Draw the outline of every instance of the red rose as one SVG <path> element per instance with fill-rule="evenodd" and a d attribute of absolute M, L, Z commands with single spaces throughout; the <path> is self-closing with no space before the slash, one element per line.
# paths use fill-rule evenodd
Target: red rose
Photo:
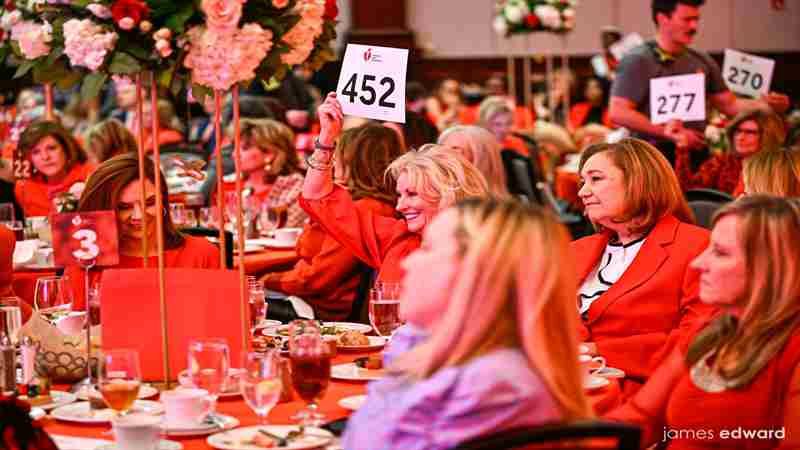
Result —
<path fill-rule="evenodd" d="M 135 25 L 138 25 L 150 12 L 148 5 L 142 0 L 116 0 L 111 7 L 111 12 L 115 23 L 119 23 L 124 18 L 128 17 L 132 19 Z"/>
<path fill-rule="evenodd" d="M 536 15 L 531 13 L 525 19 L 526 25 L 530 28 L 535 28 L 539 26 L 540 25 L 540 21 Z"/>
<path fill-rule="evenodd" d="M 335 20 L 337 17 L 339 12 L 336 0 L 326 0 L 325 5 L 325 11 L 323 17 L 327 20 Z"/>

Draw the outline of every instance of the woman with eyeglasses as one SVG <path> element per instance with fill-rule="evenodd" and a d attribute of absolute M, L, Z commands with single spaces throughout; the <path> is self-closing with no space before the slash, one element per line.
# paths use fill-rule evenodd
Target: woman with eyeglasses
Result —
<path fill-rule="evenodd" d="M 727 152 L 714 155 L 700 166 L 696 172 L 692 170 L 688 149 L 678 146 L 676 153 L 675 170 L 681 183 L 681 187 L 685 190 L 696 188 L 707 188 L 714 189 L 737 196 L 743 192 L 744 187 L 741 174 L 744 162 L 749 158 L 759 152 L 780 150 L 785 138 L 785 130 L 783 122 L 780 117 L 773 113 L 760 110 L 752 110 L 741 113 L 735 117 L 727 128 L 726 133 L 730 147 Z"/>

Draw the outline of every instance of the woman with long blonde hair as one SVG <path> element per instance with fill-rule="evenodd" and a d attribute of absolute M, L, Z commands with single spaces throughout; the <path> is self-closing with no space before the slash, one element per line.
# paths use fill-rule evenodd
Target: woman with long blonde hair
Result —
<path fill-rule="evenodd" d="M 744 195 L 756 194 L 764 194 L 785 197 L 800 197 L 800 151 L 794 150 L 780 150 L 782 151 L 762 152 L 757 154 L 748 159 L 743 170 Z"/>
<path fill-rule="evenodd" d="M 343 442 L 346 449 L 387 448 L 448 449 L 475 437 L 517 427 L 586 418 L 592 415 L 584 393 L 578 364 L 577 319 L 572 308 L 576 284 L 568 249 L 568 233 L 550 213 L 537 206 L 526 206 L 514 201 L 472 199 L 460 202 L 437 216 L 424 232 L 423 245 L 402 263 L 406 273 L 402 283 L 400 314 L 411 324 L 431 333 L 426 340 L 389 362 L 387 377 L 369 386 L 366 404 L 351 417 Z"/>
<path fill-rule="evenodd" d="M 657 441 L 668 442 L 668 449 L 773 448 L 800 448 L 800 241 L 786 237 L 800 235 L 800 204 L 795 200 L 754 194 L 727 205 L 716 214 L 710 245 L 691 265 L 701 273 L 699 297 L 705 303 L 717 306 L 721 311 L 688 329 L 679 344 L 655 372 L 651 379 L 628 404 L 610 414 L 612 418 L 640 423 L 646 426 L 645 446 Z M 699 438 L 678 430 L 705 430 L 705 437 Z M 739 430 L 738 436 L 732 435 L 731 430 Z"/>

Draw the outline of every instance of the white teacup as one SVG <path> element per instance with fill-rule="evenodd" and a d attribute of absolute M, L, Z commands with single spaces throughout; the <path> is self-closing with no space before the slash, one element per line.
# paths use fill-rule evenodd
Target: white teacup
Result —
<path fill-rule="evenodd" d="M 177 390 L 162 392 L 160 398 L 165 407 L 166 427 L 192 427 L 202 423 L 209 411 L 211 406 L 211 400 L 206 390 L 188 388 L 190 389 L 183 388 Z"/>
<path fill-rule="evenodd" d="M 159 441 L 161 419 L 153 416 L 140 414 L 132 414 L 112 419 L 112 425 L 118 450 L 155 450 Z"/>
<path fill-rule="evenodd" d="M 282 244 L 295 244 L 302 230 L 299 228 L 281 228 L 274 231 L 274 239 L 278 242 Z"/>
<path fill-rule="evenodd" d="M 605 358 L 601 356 L 597 356 L 593 357 L 587 354 L 579 354 L 578 359 L 584 378 L 587 378 L 606 367 L 606 362 Z"/>

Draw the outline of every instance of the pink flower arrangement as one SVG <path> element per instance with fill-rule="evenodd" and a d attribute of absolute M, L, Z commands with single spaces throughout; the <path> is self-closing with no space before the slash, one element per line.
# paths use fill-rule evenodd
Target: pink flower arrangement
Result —
<path fill-rule="evenodd" d="M 201 8 L 206 15 L 206 24 L 209 29 L 232 29 L 237 27 L 242 15 L 242 11 L 244 0 L 202 0 Z"/>
<path fill-rule="evenodd" d="M 93 71 L 97 70 L 103 63 L 107 54 L 114 49 L 118 35 L 113 32 L 107 32 L 100 26 L 88 19 L 70 19 L 64 23 L 63 28 L 65 43 L 65 53 L 73 66 L 81 66 L 86 67 Z"/>
<path fill-rule="evenodd" d="M 87 9 L 95 16 L 101 19 L 109 19 L 113 17 L 112 14 L 111 9 L 104 5 L 98 3 L 94 3 L 87 6 Z"/>
<path fill-rule="evenodd" d="M 48 54 L 51 49 L 49 44 L 52 39 L 52 28 L 49 23 L 38 23 L 31 21 L 23 21 L 16 24 L 12 27 L 12 39 L 18 42 L 21 51 L 26 59 L 35 59 Z"/>
<path fill-rule="evenodd" d="M 282 40 L 291 47 L 290 51 L 281 55 L 281 61 L 286 64 L 292 65 L 304 63 L 313 50 L 315 45 L 314 41 L 322 32 L 325 10 L 325 0 L 299 0 L 295 7 L 297 12 L 301 15 L 301 20 L 283 36 Z"/>
<path fill-rule="evenodd" d="M 273 45 L 272 38 L 272 31 L 263 29 L 259 24 L 249 23 L 242 28 L 229 31 L 221 31 L 217 29 L 205 29 L 201 27 L 194 27 L 188 31 L 188 42 L 192 43 L 184 63 L 186 67 L 192 70 L 192 79 L 194 83 L 212 88 L 216 90 L 228 90 L 236 83 L 254 78 L 256 70 Z"/>

